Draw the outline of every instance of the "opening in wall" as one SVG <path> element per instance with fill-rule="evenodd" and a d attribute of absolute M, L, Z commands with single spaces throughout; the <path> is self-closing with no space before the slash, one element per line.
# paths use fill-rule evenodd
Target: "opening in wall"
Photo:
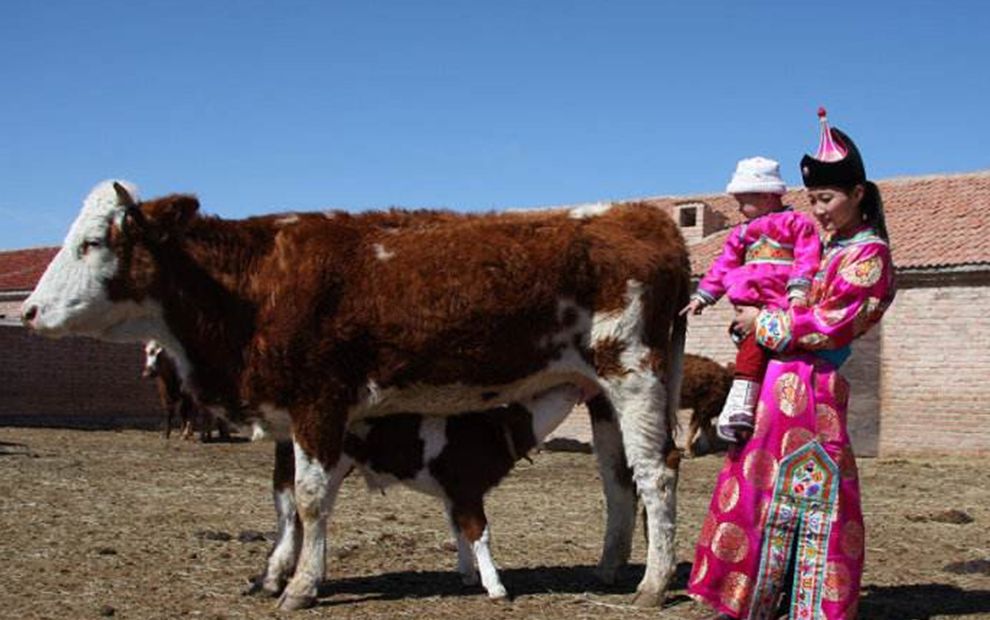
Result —
<path fill-rule="evenodd" d="M 684 228 L 697 226 L 697 206 L 689 206 L 687 207 L 680 207 L 679 212 L 679 226 Z"/>

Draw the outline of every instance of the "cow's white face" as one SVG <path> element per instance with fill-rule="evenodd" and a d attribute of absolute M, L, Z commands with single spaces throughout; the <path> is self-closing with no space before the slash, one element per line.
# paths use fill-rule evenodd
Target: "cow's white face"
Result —
<path fill-rule="evenodd" d="M 120 269 L 120 259 L 111 247 L 111 233 L 115 225 L 119 229 L 126 215 L 126 208 L 136 200 L 136 188 L 125 182 L 106 181 L 95 187 L 84 201 L 82 210 L 70 229 L 61 249 L 49 265 L 34 291 L 24 303 L 22 316 L 26 325 L 41 334 L 54 337 L 72 334 L 86 335 L 109 340 L 128 341 L 140 336 L 134 332 L 134 322 L 154 312 L 153 303 L 130 300 L 111 300 L 107 286 Z"/>
<path fill-rule="evenodd" d="M 151 340 L 146 343 L 145 348 L 145 364 L 142 376 L 146 378 L 151 378 L 157 376 L 159 367 L 159 361 L 163 348 L 157 341 Z"/>

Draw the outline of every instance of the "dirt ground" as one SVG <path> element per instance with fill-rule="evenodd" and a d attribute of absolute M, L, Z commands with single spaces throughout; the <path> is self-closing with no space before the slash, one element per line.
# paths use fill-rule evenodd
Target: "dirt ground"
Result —
<path fill-rule="evenodd" d="M 637 532 L 632 563 L 616 586 L 605 589 L 592 576 L 601 545 L 603 500 L 592 456 L 584 454 L 540 452 L 531 464 L 524 462 L 488 499 L 494 553 L 512 602 L 490 603 L 480 588 L 461 588 L 440 503 L 397 487 L 385 495 L 368 493 L 357 476 L 346 481 L 331 524 L 327 579 L 317 608 L 290 615 L 274 611 L 273 600 L 240 595 L 247 578 L 262 567 L 275 523 L 270 496 L 271 444 L 197 444 L 138 431 L 102 432 L 1 428 L 0 439 L 0 618 L 268 618 L 272 617 L 568 619 L 649 618 L 698 619 L 706 612 L 682 595 L 692 549 L 721 459 L 712 457 L 684 461 L 679 489 L 678 580 L 664 610 L 642 610 L 625 606 L 642 572 L 643 539 Z M 861 619 L 990 618 L 990 458 L 939 458 L 935 459 L 867 459 L 861 461 L 868 539 Z"/>

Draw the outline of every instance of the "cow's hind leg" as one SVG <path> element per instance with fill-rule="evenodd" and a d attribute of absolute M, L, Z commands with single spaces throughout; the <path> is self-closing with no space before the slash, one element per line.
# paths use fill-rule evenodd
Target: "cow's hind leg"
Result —
<path fill-rule="evenodd" d="M 500 580 L 497 568 L 492 558 L 490 547 L 490 534 L 481 497 L 467 501 L 455 501 L 452 506 L 451 513 L 453 523 L 460 533 L 471 545 L 478 568 L 482 584 L 486 590 L 490 599 L 497 600 L 507 598 L 507 592 Z"/>
<path fill-rule="evenodd" d="M 602 482 L 606 503 L 606 528 L 602 554 L 598 566 L 599 579 L 608 584 L 614 583 L 618 570 L 627 563 L 631 549 L 637 499 L 631 473 L 626 461 L 622 439 L 615 413 L 606 396 L 600 394 L 587 403 L 591 419 L 594 450 Z"/>
<path fill-rule="evenodd" d="M 632 477 L 645 509 L 648 547 L 645 575 L 637 588 L 634 603 L 641 606 L 656 606 L 662 603 L 663 595 L 675 569 L 676 488 L 678 476 L 677 453 L 672 441 L 670 425 L 665 414 L 666 404 L 666 390 L 659 378 L 650 369 L 638 370 L 627 368 L 629 372 L 610 382 L 605 390 L 617 411 L 626 459 L 632 471 Z"/>
<path fill-rule="evenodd" d="M 298 517 L 302 525 L 302 542 L 294 574 L 279 599 L 278 607 L 283 610 L 295 610 L 311 607 L 316 604 L 317 589 L 325 574 L 326 536 L 327 521 L 341 483 L 351 469 L 352 463 L 347 457 L 339 456 L 330 466 L 325 466 L 316 458 L 311 457 L 298 442 L 294 441 L 293 446 L 295 473 L 295 501 Z"/>

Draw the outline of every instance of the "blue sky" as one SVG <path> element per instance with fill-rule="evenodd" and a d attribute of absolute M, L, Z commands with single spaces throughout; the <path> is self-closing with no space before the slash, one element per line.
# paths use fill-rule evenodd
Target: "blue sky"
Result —
<path fill-rule="evenodd" d="M 817 145 L 816 107 L 825 104 L 833 122 L 858 140 L 872 178 L 989 169 L 990 2 L 941 0 L 798 2 L 572 0 L 280 2 L 198 0 L 106 2 L 106 0 L 0 3 L 0 250 L 60 243 L 88 190 L 103 178 L 120 177 L 138 183 L 145 198 L 176 191 L 196 192 L 206 212 L 232 217 L 275 211 L 338 208 L 357 210 L 398 206 L 483 210 L 722 191 L 737 158 L 757 154 L 778 158 L 789 184 L 798 184 L 797 160 Z"/>

